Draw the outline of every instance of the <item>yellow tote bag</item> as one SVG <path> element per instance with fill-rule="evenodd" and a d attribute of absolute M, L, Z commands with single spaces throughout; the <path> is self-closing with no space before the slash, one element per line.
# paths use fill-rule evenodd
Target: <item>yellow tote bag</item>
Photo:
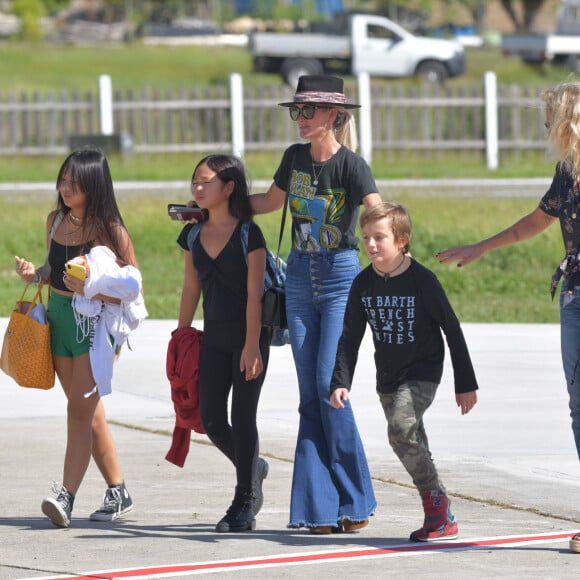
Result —
<path fill-rule="evenodd" d="M 14 379 L 19 386 L 31 388 L 46 389 L 53 388 L 55 381 L 55 374 L 50 342 L 50 329 L 46 314 L 46 307 L 42 300 L 42 292 L 44 284 L 40 283 L 32 301 L 25 301 L 24 298 L 30 285 L 26 286 L 10 317 L 4 337 L 0 359 L 0 368 L 8 375 Z"/>

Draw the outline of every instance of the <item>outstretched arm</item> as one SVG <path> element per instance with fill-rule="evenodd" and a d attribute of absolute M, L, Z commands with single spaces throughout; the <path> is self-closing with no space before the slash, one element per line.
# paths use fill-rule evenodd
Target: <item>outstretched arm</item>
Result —
<path fill-rule="evenodd" d="M 525 216 L 508 228 L 491 237 L 474 244 L 467 245 L 451 248 L 438 253 L 436 256 L 441 263 L 456 262 L 458 267 L 462 267 L 476 261 L 486 253 L 495 249 L 520 242 L 535 236 L 547 229 L 557 218 L 550 216 L 538 207 L 532 212 Z"/>

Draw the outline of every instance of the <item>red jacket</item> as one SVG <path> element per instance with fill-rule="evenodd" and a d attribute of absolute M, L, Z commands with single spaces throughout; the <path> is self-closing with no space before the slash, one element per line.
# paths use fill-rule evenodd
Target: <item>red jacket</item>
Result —
<path fill-rule="evenodd" d="M 199 363 L 201 351 L 203 332 L 192 327 L 184 327 L 173 332 L 168 346 L 166 364 L 166 372 L 171 388 L 171 395 L 176 415 L 171 448 L 164 459 L 182 468 L 189 450 L 192 430 L 201 434 L 205 434 L 200 415 L 198 387 L 199 389 Z"/>

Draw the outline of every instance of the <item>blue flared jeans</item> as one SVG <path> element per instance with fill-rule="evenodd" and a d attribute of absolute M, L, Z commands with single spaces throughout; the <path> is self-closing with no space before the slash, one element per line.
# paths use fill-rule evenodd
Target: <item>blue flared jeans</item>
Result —
<path fill-rule="evenodd" d="M 375 511 L 376 503 L 367 461 L 352 409 L 348 400 L 344 409 L 332 409 L 329 400 L 331 375 L 334 367 L 338 342 L 342 329 L 345 307 L 352 281 L 360 270 L 357 252 L 352 250 L 323 253 L 306 253 L 293 250 L 289 255 L 286 283 L 286 307 L 291 344 L 299 385 L 299 412 L 300 416 L 293 475 L 289 527 L 335 526 L 345 519 L 356 522 L 367 519 Z"/>
<path fill-rule="evenodd" d="M 564 372 L 569 396 L 569 405 L 572 422 L 572 428 L 577 452 L 580 460 L 580 287 L 576 287 L 573 293 L 568 292 L 567 284 L 565 280 L 560 296 L 561 347 Z"/>

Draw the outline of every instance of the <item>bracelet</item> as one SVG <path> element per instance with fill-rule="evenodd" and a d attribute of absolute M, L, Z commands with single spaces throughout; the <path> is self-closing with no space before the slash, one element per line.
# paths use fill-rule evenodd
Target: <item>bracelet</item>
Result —
<path fill-rule="evenodd" d="M 42 277 L 39 271 L 37 269 L 35 272 L 35 276 L 32 282 L 34 284 L 40 284 L 41 280 L 42 282 Z"/>

